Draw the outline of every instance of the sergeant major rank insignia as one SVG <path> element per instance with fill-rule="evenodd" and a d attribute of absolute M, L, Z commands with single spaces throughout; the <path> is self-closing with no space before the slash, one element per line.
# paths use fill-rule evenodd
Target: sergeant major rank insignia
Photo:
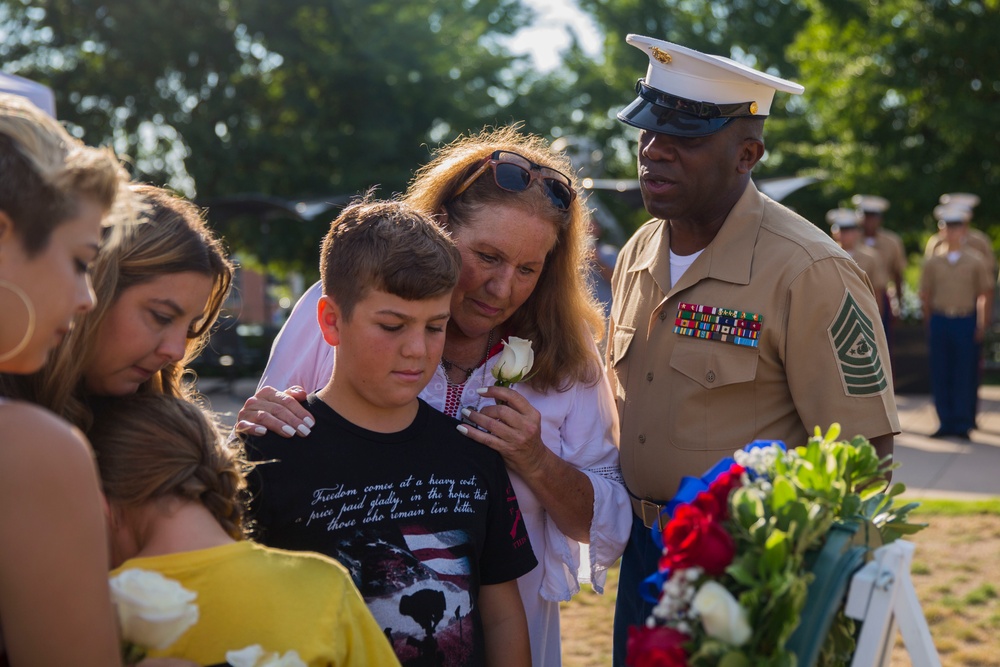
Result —
<path fill-rule="evenodd" d="M 872 320 L 864 313 L 849 291 L 845 291 L 845 296 L 837 315 L 827 331 L 835 352 L 845 393 L 850 396 L 862 396 L 878 394 L 885 390 L 888 384 L 884 367 L 878 354 Z"/>

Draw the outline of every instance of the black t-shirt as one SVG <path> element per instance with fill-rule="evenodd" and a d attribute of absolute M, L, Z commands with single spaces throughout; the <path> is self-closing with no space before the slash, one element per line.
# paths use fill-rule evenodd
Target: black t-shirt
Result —
<path fill-rule="evenodd" d="M 247 457 L 258 464 L 248 478 L 251 493 L 250 512 L 258 542 L 285 549 L 320 552 L 336 559 L 349 570 L 366 603 L 387 634 L 403 665 L 480 665 L 484 663 L 483 629 L 477 600 L 480 586 L 506 582 L 525 574 L 537 565 L 502 458 L 494 451 L 458 433 L 457 421 L 420 402 L 417 415 L 409 427 L 397 433 L 377 433 L 353 425 L 312 394 L 305 404 L 317 422 L 308 438 L 285 439 L 272 433 L 247 439 Z"/>

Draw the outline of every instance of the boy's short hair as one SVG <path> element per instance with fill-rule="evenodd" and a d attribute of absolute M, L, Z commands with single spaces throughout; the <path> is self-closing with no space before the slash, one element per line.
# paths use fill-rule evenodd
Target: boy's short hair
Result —
<path fill-rule="evenodd" d="M 336 302 L 344 318 L 349 320 L 357 303 L 364 299 L 370 290 L 377 289 L 411 301 L 423 300 L 441 295 L 453 289 L 457 283 L 461 266 L 461 255 L 445 229 L 407 204 L 397 201 L 374 201 L 366 199 L 348 206 L 333 222 L 322 243 L 320 270 L 324 294 Z"/>

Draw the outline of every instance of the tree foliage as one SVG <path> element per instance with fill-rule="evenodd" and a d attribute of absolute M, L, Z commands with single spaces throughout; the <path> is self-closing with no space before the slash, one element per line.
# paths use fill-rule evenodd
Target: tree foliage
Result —
<path fill-rule="evenodd" d="M 60 116 L 90 143 L 113 142 L 118 151 L 132 156 L 136 176 L 205 199 L 246 192 L 289 198 L 348 196 L 378 184 L 382 195 L 403 190 L 412 173 L 438 143 L 487 124 L 524 121 L 526 129 L 558 140 L 581 155 L 586 176 L 634 177 L 636 132 L 616 120 L 615 113 L 632 99 L 635 80 L 646 71 L 646 57 L 624 41 L 628 32 L 647 34 L 740 60 L 807 86 L 803 97 L 777 94 L 766 132 L 768 151 L 755 177 L 815 174 L 824 180 L 789 196 L 788 203 L 814 221 L 858 192 L 886 195 L 892 202 L 886 225 L 903 231 L 912 252 L 931 229 L 931 210 L 941 192 L 972 191 L 983 197 L 975 223 L 987 229 L 1000 217 L 1000 166 L 994 153 L 1000 139 L 995 110 L 1000 102 L 1000 0 L 577 0 L 605 34 L 602 55 L 595 61 L 576 43 L 564 55 L 564 66 L 546 74 L 532 71 L 530 61 L 510 56 L 497 39 L 528 23 L 532 15 L 520 0 L 298 0 L 280 3 L 261 0 L 174 0 L 169 4 L 115 0 L 0 0 L 0 51 L 5 69 L 53 86 Z M 272 233 L 267 258 L 297 265 L 313 257 L 319 225 L 300 225 L 295 234 Z M 224 232 L 234 246 L 262 255 L 252 226 L 231 222 Z M 616 211 L 635 226 L 646 216 L 640 207 L 618 203 Z"/>
<path fill-rule="evenodd" d="M 428 159 L 429 147 L 487 123 L 510 123 L 512 57 L 492 37 L 513 32 L 532 16 L 517 0 L 484 1 L 472 0 L 296 0 L 290 3 L 255 0 L 173 0 L 169 3 L 97 0 L 0 0 L 0 52 L 8 69 L 50 85 L 56 93 L 58 113 L 89 143 L 112 142 L 118 151 L 132 157 L 136 178 L 170 186 L 202 201 L 243 192 L 286 198 L 321 197 L 358 193 L 378 184 L 382 195 L 403 191 L 414 169 Z M 314 265 L 317 240 L 304 225 L 293 234 L 271 234 L 269 258 L 294 262 L 309 254 Z M 260 255 L 254 227 L 233 223 L 224 230 L 232 246 Z"/>
<path fill-rule="evenodd" d="M 942 192 L 974 191 L 984 199 L 976 215 L 978 226 L 989 226 L 997 220 L 1000 203 L 1000 163 L 995 152 L 1000 139 L 996 110 L 1000 104 L 1000 49 L 1000 11 L 995 3 L 942 0 L 884 0 L 877 2 L 812 2 L 812 16 L 789 49 L 789 58 L 799 65 L 802 83 L 807 87 L 811 141 L 797 148 L 800 155 L 830 176 L 822 191 L 831 204 L 844 203 L 853 191 L 883 194 L 893 202 L 886 221 L 910 233 L 911 249 L 921 232 L 933 229 L 932 210 Z"/>
<path fill-rule="evenodd" d="M 569 65 L 593 104 L 593 113 L 579 131 L 597 133 L 603 146 L 622 146 L 634 134 L 607 119 L 631 99 L 631 84 L 646 71 L 646 58 L 623 41 L 628 32 L 650 35 L 708 52 L 729 56 L 803 84 L 807 92 L 800 98 L 778 93 L 766 131 L 768 154 L 755 172 L 758 177 L 810 174 L 822 177 L 822 183 L 793 193 L 787 202 L 815 221 L 821 221 L 827 209 L 847 204 L 853 193 L 881 194 L 892 201 L 886 224 L 903 232 L 911 251 L 916 251 L 922 238 L 933 230 L 931 212 L 942 192 L 973 191 L 984 199 L 976 214 L 976 224 L 1000 236 L 1000 166 L 995 154 L 1000 137 L 996 111 L 1000 102 L 1000 4 L 995 0 L 751 0 L 716 2 L 690 0 L 580 0 L 580 5 L 594 17 L 606 36 L 603 64 L 569 60 Z M 609 162 L 609 170 L 619 175 L 634 174 L 634 151 L 626 159 Z"/>

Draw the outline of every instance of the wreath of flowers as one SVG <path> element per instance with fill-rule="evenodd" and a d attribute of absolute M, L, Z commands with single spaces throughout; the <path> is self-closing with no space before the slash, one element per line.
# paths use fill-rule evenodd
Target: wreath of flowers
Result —
<path fill-rule="evenodd" d="M 818 428 L 805 446 L 789 450 L 779 441 L 756 441 L 718 463 L 701 478 L 684 477 L 675 498 L 663 510 L 669 518 L 662 531 L 652 530 L 662 555 L 657 571 L 644 581 L 643 596 L 655 606 L 644 628 L 630 627 L 626 663 L 630 667 L 792 667 L 797 658 L 787 646 L 806 604 L 808 589 L 814 576 L 809 567 L 810 556 L 820 549 L 834 524 L 874 526 L 875 541 L 886 543 L 926 527 L 906 519 L 917 503 L 895 506 L 894 499 L 906 490 L 902 483 L 885 485 L 886 474 L 897 467 L 888 456 L 880 460 L 874 447 L 860 435 L 849 441 L 838 440 L 841 428 L 835 423 L 824 436 Z M 824 667 L 848 664 L 854 650 L 854 622 L 840 612 L 833 621 L 816 663 Z"/>

